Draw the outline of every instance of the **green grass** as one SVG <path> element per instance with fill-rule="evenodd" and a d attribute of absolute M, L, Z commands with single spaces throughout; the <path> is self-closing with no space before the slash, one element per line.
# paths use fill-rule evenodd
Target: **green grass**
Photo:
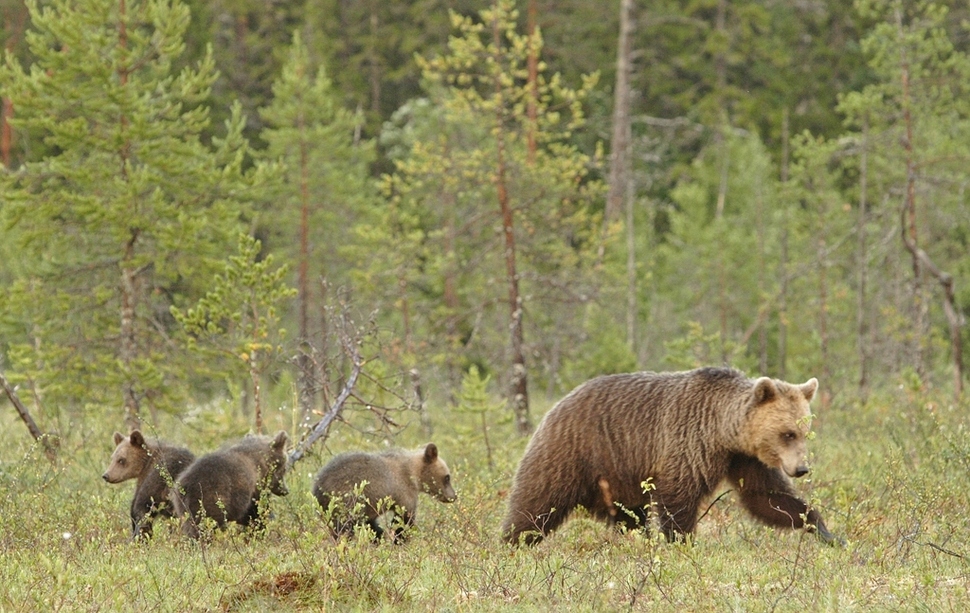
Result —
<path fill-rule="evenodd" d="M 895 391 L 858 406 L 838 403 L 815 421 L 813 480 L 800 482 L 799 489 L 818 504 L 830 528 L 850 542 L 845 548 L 826 547 L 807 534 L 767 529 L 746 518 L 731 494 L 720 500 L 701 521 L 694 545 L 673 545 L 643 534 L 620 534 L 579 514 L 539 547 L 512 551 L 497 539 L 507 490 L 524 444 L 502 425 L 490 432 L 495 467 L 489 468 L 483 438 L 468 436 L 475 420 L 452 413 L 438 420 L 435 441 L 454 472 L 460 501 L 450 506 L 422 496 L 417 527 L 405 545 L 370 544 L 365 535 L 335 543 L 324 528 L 310 490 L 311 476 L 332 453 L 359 445 L 375 449 L 379 444 L 348 429 L 336 433 L 324 448 L 300 462 L 287 479 L 291 496 L 272 499 L 273 515 L 263 536 L 229 530 L 203 545 L 181 539 L 173 521 L 157 526 L 153 541 L 130 543 L 128 509 L 134 482 L 113 486 L 101 481 L 116 423 L 76 422 L 63 436 L 59 463 L 52 467 L 33 445 L 11 409 L 0 417 L 0 611 L 263 611 L 267 610 L 578 611 L 969 611 L 970 473 L 970 405 L 954 406 L 938 398 Z M 247 426 L 229 415 L 192 427 L 170 419 L 157 429 L 167 438 L 204 453 Z M 416 425 L 404 431 L 397 444 L 411 447 L 423 441 Z M 285 423 L 281 413 L 270 430 Z"/>

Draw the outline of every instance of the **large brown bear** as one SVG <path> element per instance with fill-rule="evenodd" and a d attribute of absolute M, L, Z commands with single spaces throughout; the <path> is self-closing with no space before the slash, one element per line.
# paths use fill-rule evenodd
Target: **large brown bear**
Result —
<path fill-rule="evenodd" d="M 808 474 L 806 443 L 811 418 L 809 403 L 818 388 L 816 378 L 798 386 L 766 377 L 751 380 L 732 368 L 704 368 L 687 372 L 618 374 L 598 377 L 576 388 L 546 414 L 526 449 L 514 479 L 502 536 L 508 543 L 535 543 L 560 525 L 577 505 L 587 508 L 594 517 L 636 528 L 647 528 L 653 511 L 667 540 L 682 539 L 694 532 L 700 505 L 725 478 L 738 491 L 742 505 L 755 517 L 770 526 L 813 529 L 826 542 L 839 541 L 828 530 L 817 512 L 796 495 L 790 478 Z"/>
<path fill-rule="evenodd" d="M 289 493 L 283 480 L 287 466 L 284 452 L 288 438 L 285 431 L 281 431 L 273 438 L 262 436 L 247 436 L 232 445 L 198 458 L 179 476 L 170 495 L 176 515 L 183 518 L 182 533 L 193 538 L 199 538 L 201 520 L 206 517 L 212 518 L 220 529 L 230 522 L 256 527 L 260 526 L 259 499 L 266 490 L 282 497 Z"/>
<path fill-rule="evenodd" d="M 170 485 L 195 458 L 194 454 L 187 449 L 173 446 L 157 440 L 148 441 L 139 430 L 133 430 L 127 437 L 115 431 L 113 439 L 116 446 L 102 477 L 108 483 L 116 484 L 135 478 L 136 486 L 130 508 L 133 539 L 140 536 L 149 537 L 152 533 L 152 523 L 155 517 L 162 516 L 171 517 L 173 513 L 169 498 Z"/>
<path fill-rule="evenodd" d="M 387 511 L 394 513 L 395 520 L 391 522 L 391 540 L 396 542 L 402 534 L 402 530 L 412 526 L 415 520 L 419 492 L 423 491 L 443 502 L 453 502 L 457 498 L 448 466 L 439 455 L 436 445 L 431 443 L 415 451 L 393 449 L 377 453 L 349 452 L 335 456 L 316 475 L 312 491 L 324 511 L 330 511 L 330 524 L 335 533 L 351 534 L 358 522 L 370 525 L 378 539 L 386 533 L 378 520 Z"/>

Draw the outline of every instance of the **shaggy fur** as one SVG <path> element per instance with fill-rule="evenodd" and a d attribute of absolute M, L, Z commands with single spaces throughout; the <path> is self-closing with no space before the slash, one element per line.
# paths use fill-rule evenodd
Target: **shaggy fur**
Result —
<path fill-rule="evenodd" d="M 393 449 L 378 453 L 350 452 L 337 455 L 319 471 L 315 478 L 313 493 L 324 511 L 330 511 L 330 524 L 335 534 L 352 533 L 358 523 L 368 523 L 379 539 L 386 532 L 377 519 L 386 512 L 394 512 L 397 526 L 392 529 L 391 539 L 396 541 L 400 534 L 399 528 L 411 527 L 415 520 L 419 492 L 423 491 L 443 502 L 453 502 L 457 497 L 448 467 L 433 442 L 416 451 Z M 360 505 L 355 514 L 354 506 Z"/>
<path fill-rule="evenodd" d="M 281 431 L 273 438 L 262 436 L 248 436 L 225 448 L 198 458 L 179 476 L 171 495 L 176 515 L 183 518 L 182 533 L 195 539 L 199 537 L 199 526 L 203 517 L 213 518 L 219 528 L 224 528 L 229 521 L 245 526 L 258 527 L 260 520 L 258 502 L 264 490 L 280 496 L 288 495 L 288 491 L 283 480 L 286 469 L 285 447 L 288 439 L 286 431 Z"/>
<path fill-rule="evenodd" d="M 707 368 L 686 372 L 621 374 L 598 377 L 576 388 L 547 413 L 527 447 L 516 474 L 510 496 L 508 513 L 502 528 L 503 538 L 510 543 L 535 543 L 560 525 L 577 505 L 587 508 L 594 517 L 636 528 L 648 528 L 650 512 L 655 511 L 663 534 L 672 541 L 694 533 L 699 507 L 722 481 L 727 480 L 739 491 L 742 504 L 755 518 L 775 527 L 814 529 L 824 541 L 834 541 L 818 513 L 795 494 L 790 478 L 807 474 L 806 442 L 811 414 L 808 406 L 818 386 L 814 378 L 799 386 L 766 377 L 751 380 L 733 369 Z"/>
<path fill-rule="evenodd" d="M 170 485 L 195 458 L 194 454 L 187 449 L 173 446 L 157 440 L 147 441 L 139 430 L 134 430 L 127 437 L 118 432 L 114 433 L 115 448 L 102 478 L 109 483 L 115 484 L 136 478 L 136 486 L 130 508 L 133 539 L 140 536 L 151 537 L 153 519 L 160 516 L 171 517 L 173 513 L 169 498 Z"/>

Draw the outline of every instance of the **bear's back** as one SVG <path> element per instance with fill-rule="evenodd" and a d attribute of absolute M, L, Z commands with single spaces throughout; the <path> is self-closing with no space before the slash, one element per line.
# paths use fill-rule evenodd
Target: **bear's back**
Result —
<path fill-rule="evenodd" d="M 404 477 L 403 463 L 401 455 L 393 451 L 374 453 L 356 451 L 342 453 L 335 456 L 318 472 L 313 488 L 314 494 L 318 496 L 332 492 L 350 492 L 359 484 L 366 481 L 365 491 L 378 497 L 393 496 L 399 493 L 402 487 L 410 483 L 410 479 Z"/>

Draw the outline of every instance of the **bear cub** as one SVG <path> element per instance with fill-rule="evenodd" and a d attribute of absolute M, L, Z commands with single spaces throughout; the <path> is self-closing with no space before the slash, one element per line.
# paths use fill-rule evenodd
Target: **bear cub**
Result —
<path fill-rule="evenodd" d="M 272 438 L 265 436 L 247 436 L 224 448 L 198 458 L 179 476 L 171 493 L 171 498 L 176 515 L 183 518 L 182 531 L 184 535 L 199 539 L 202 519 L 206 517 L 213 519 L 218 528 L 225 528 L 228 522 L 256 528 L 260 527 L 259 500 L 265 490 L 282 497 L 289 494 L 283 479 L 287 468 L 285 449 L 288 439 L 286 431 L 280 431 Z"/>
<path fill-rule="evenodd" d="M 723 480 L 731 484 L 745 509 L 755 518 L 772 527 L 813 530 L 825 543 L 843 542 L 829 532 L 819 513 L 798 496 L 790 479 L 808 474 L 806 443 L 811 419 L 809 404 L 819 387 L 816 378 L 797 385 L 766 377 L 751 379 L 730 368 L 704 368 L 691 371 L 661 373 L 645 372 L 602 376 L 584 383 L 567 395 L 545 415 L 528 445 L 516 473 L 502 530 L 505 541 L 535 543 L 557 528 L 578 505 L 589 510 L 594 517 L 631 528 L 648 529 L 654 515 L 667 540 L 681 540 L 695 532 L 699 508 Z"/>
<path fill-rule="evenodd" d="M 148 441 L 139 430 L 133 430 L 127 437 L 116 431 L 113 437 L 115 448 L 110 458 L 108 466 L 101 477 L 108 483 L 115 484 L 136 478 L 136 486 L 130 508 L 130 515 L 132 527 L 132 538 L 151 537 L 153 520 L 157 517 L 173 517 L 173 510 L 169 500 L 170 485 L 195 458 L 194 454 L 186 448 L 177 447 L 157 440 Z"/>
<path fill-rule="evenodd" d="M 414 525 L 419 492 L 423 491 L 443 502 L 450 503 L 457 499 L 448 466 L 439 455 L 436 444 L 430 443 L 415 451 L 392 449 L 377 453 L 347 452 L 335 456 L 316 475 L 312 491 L 324 511 L 331 513 L 330 526 L 335 534 L 352 534 L 356 525 L 366 523 L 373 529 L 377 540 L 385 536 L 385 529 L 379 520 L 385 513 L 393 513 L 388 529 L 390 541 L 396 542 L 404 535 L 402 531 Z"/>

